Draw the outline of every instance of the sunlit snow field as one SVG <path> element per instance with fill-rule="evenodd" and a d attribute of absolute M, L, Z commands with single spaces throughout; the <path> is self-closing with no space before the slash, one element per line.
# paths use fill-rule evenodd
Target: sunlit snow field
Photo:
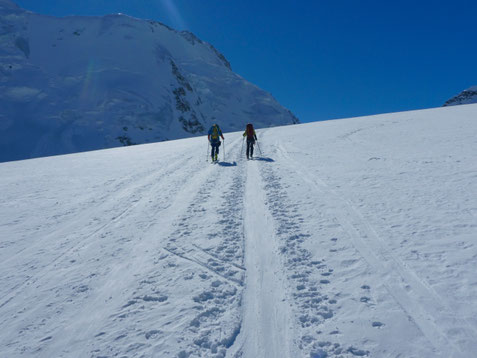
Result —
<path fill-rule="evenodd" d="M 0 164 L 0 357 L 356 357 L 470 358 L 477 352 L 477 151 L 477 104 L 452 107 L 257 130 L 260 148 L 256 147 L 255 160 L 245 160 L 241 132 L 226 133 L 218 164 L 209 164 L 206 137 Z"/>

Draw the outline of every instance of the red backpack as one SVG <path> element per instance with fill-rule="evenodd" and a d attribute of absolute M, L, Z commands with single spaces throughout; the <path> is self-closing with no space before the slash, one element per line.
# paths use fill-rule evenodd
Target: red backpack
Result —
<path fill-rule="evenodd" d="M 246 130 L 247 138 L 252 139 L 254 136 L 254 129 L 252 124 L 250 122 L 248 125 L 247 123 Z"/>

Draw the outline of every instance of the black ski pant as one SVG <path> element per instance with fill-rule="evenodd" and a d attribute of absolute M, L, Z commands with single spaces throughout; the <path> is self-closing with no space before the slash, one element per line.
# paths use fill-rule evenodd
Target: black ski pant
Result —
<path fill-rule="evenodd" d="M 219 151 L 219 147 L 221 143 L 220 141 L 211 141 L 211 156 L 213 160 L 215 157 L 215 153 L 218 157 Z"/>
<path fill-rule="evenodd" d="M 252 157 L 253 157 L 253 153 L 255 141 L 254 139 L 248 139 L 247 137 L 247 145 L 246 152 L 247 158 Z"/>

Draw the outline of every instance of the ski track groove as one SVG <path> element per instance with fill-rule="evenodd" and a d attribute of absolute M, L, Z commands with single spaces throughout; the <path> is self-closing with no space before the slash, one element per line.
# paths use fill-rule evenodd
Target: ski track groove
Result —
<path fill-rule="evenodd" d="M 110 220 L 91 232 L 85 235 L 80 241 L 74 240 L 75 244 L 52 259 L 48 264 L 44 266 L 33 276 L 31 276 L 21 283 L 9 290 L 10 293 L 8 298 L 3 300 L 3 301 L 0 305 L 0 309 L 6 305 L 20 293 L 21 289 L 27 285 L 33 284 L 44 277 L 52 266 L 56 264 L 59 260 L 84 246 L 89 244 L 89 240 L 104 230 L 117 222 L 136 207 L 141 202 L 138 200 L 117 214 Z M 63 236 L 64 232 L 70 231 L 72 226 L 77 225 L 76 222 L 72 222 L 66 226 L 68 227 L 63 227 L 57 231 L 51 233 L 46 237 Z M 148 179 L 147 184 L 139 184 L 138 190 L 142 189 L 147 185 L 154 184 L 154 186 L 160 183 L 156 178 L 150 178 L 155 175 L 153 171 L 150 175 L 143 177 L 143 179 Z M 174 171 L 179 164 L 175 161 L 171 168 L 167 168 L 160 175 L 161 179 L 167 177 L 167 174 Z M 137 193 L 135 192 L 128 196 L 128 198 L 135 197 Z M 17 253 L 12 259 L 16 258 L 21 253 Z M 2 265 L 6 264 L 10 260 L 6 260 Z M 100 216 L 99 211 L 95 211 L 98 215 L 95 216 Z M 123 191 L 127 191 L 126 187 Z M 101 207 L 105 207 L 105 205 L 101 205 Z M 92 216 L 88 213 L 88 217 Z M 110 202 L 114 200 L 111 198 Z M 64 244 L 60 244 L 61 247 Z"/>
<path fill-rule="evenodd" d="M 261 165 L 257 160 L 244 163 L 247 168 L 247 177 L 244 195 L 244 235 L 246 275 L 246 284 L 243 295 L 245 303 L 242 310 L 242 320 L 240 332 L 234 345 L 226 354 L 230 357 L 271 357 L 275 358 L 297 356 L 294 337 L 295 333 L 292 322 L 293 318 L 288 304 L 289 298 L 287 293 L 282 260 L 279 253 L 274 220 L 265 202 L 266 195 L 260 173 Z"/>
<path fill-rule="evenodd" d="M 229 264 L 233 266 L 238 269 L 245 271 L 246 269 L 244 266 L 236 264 L 232 262 L 230 263 L 223 260 L 223 259 L 216 255 L 212 254 L 199 246 L 195 244 L 192 244 L 192 246 L 196 248 L 205 254 L 216 260 L 220 261 L 225 264 Z"/>
<path fill-rule="evenodd" d="M 324 193 L 332 197 L 335 203 L 340 203 L 341 212 L 335 212 L 337 219 L 346 229 L 357 250 L 376 272 L 385 272 L 396 273 L 390 277 L 382 277 L 385 281 L 384 285 L 386 289 L 402 309 L 443 357 L 468 357 L 475 353 L 470 348 L 459 346 L 455 341 L 450 339 L 440 328 L 435 316 L 428 310 L 432 306 L 432 312 L 437 313 L 442 317 L 454 321 L 461 327 L 465 327 L 464 334 L 469 343 L 475 335 L 475 330 L 469 326 L 466 320 L 458 319 L 456 314 L 451 311 L 449 307 L 444 306 L 436 292 L 418 277 L 416 273 L 407 267 L 403 262 L 393 255 L 387 247 L 385 242 L 371 225 L 348 200 L 344 198 L 319 178 L 310 175 L 303 169 L 294 164 L 289 157 L 285 148 L 278 143 L 274 143 L 278 153 L 289 167 L 294 171 L 322 198 Z M 366 241 L 370 239 L 379 243 L 379 248 L 376 252 Z M 417 299 L 406 292 L 405 286 L 413 288 L 411 292 L 416 292 Z M 383 269 L 387 264 L 392 268 Z M 345 218 L 350 217 L 351 221 Z"/>
<path fill-rule="evenodd" d="M 187 260 L 196 264 L 204 268 L 215 275 L 216 275 L 228 281 L 233 284 L 238 285 L 236 286 L 241 287 L 243 286 L 243 282 L 242 281 L 222 274 L 205 263 L 190 254 L 190 252 L 184 253 L 179 253 L 174 251 L 174 249 L 166 248 L 164 248 L 164 250 L 185 260 Z M 180 248 L 176 247 L 175 250 L 176 250 Z M 182 251 L 183 250 L 185 249 L 181 247 Z M 223 263 L 228 264 L 228 263 L 223 262 Z"/>

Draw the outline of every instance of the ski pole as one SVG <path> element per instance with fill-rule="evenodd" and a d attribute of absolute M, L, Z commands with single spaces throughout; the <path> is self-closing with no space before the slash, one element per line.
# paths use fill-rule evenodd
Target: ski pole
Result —
<path fill-rule="evenodd" d="M 223 138 L 224 147 L 223 150 L 223 160 L 225 163 L 225 138 Z"/>
<path fill-rule="evenodd" d="M 208 163 L 209 151 L 209 147 L 210 143 L 208 140 L 208 146 L 207 151 L 206 160 Z"/>
<path fill-rule="evenodd" d="M 260 147 L 259 144 L 258 139 L 257 141 L 257 145 L 260 152 L 260 155 L 263 155 Z"/>

